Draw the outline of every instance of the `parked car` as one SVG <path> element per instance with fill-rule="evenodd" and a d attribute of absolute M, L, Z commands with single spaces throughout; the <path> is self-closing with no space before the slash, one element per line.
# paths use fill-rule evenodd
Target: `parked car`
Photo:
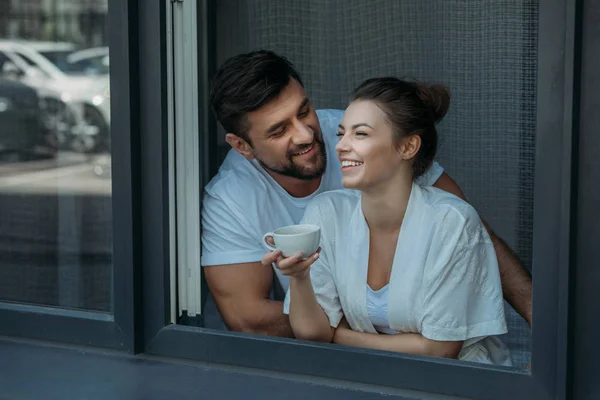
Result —
<path fill-rule="evenodd" d="M 60 70 L 57 66 L 37 51 L 36 47 L 48 50 L 48 44 L 44 42 L 0 41 L 0 53 L 4 53 L 18 69 L 19 80 L 40 90 L 40 95 L 45 98 L 56 99 L 57 95 L 63 103 L 69 103 L 68 109 L 75 114 L 75 125 L 71 127 L 70 135 L 67 140 L 75 150 L 85 152 L 103 151 L 110 149 L 110 104 L 108 76 L 77 76 L 69 75 Z"/>
<path fill-rule="evenodd" d="M 41 153 L 52 157 L 56 151 L 56 147 L 49 138 L 49 133 L 43 126 L 39 97 L 36 90 L 22 83 L 0 78 L 0 153 L 3 155 L 7 153 L 13 154 L 19 159 L 28 159 Z"/>
<path fill-rule="evenodd" d="M 26 45 L 45 57 L 63 72 L 68 75 L 100 76 L 106 78 L 109 73 L 109 56 L 108 47 L 104 46 L 88 48 L 80 48 L 73 43 L 65 42 L 30 41 L 21 40 L 16 42 L 20 44 Z"/>
<path fill-rule="evenodd" d="M 63 101 L 63 91 L 45 85 L 41 86 L 31 86 L 36 90 L 40 100 L 40 110 L 43 124 L 47 130 L 53 133 L 54 137 L 54 141 L 58 147 L 63 147 L 69 144 L 73 135 L 84 126 L 82 107 L 80 104 Z M 3 51 L 0 47 L 0 76 L 6 79 L 24 83 L 27 75 L 38 73 L 37 71 L 31 70 L 27 63 L 15 54 L 9 51 Z"/>
<path fill-rule="evenodd" d="M 70 75 L 103 76 L 108 78 L 110 65 L 108 47 L 95 47 L 76 51 L 58 50 L 40 51 L 40 54 L 44 55 L 66 74 Z"/>

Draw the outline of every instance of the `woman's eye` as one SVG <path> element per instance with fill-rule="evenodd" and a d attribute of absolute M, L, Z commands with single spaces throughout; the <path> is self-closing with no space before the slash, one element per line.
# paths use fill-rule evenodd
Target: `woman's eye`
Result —
<path fill-rule="evenodd" d="M 344 134 L 343 132 L 339 132 L 335 135 L 339 138 L 337 139 L 341 139 L 344 135 Z"/>
<path fill-rule="evenodd" d="M 366 132 L 358 131 L 354 134 L 357 136 L 367 136 L 367 133 Z"/>

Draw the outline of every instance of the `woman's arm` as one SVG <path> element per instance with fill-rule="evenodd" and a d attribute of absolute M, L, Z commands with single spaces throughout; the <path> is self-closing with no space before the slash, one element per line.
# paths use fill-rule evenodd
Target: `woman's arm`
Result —
<path fill-rule="evenodd" d="M 310 268 L 313 263 L 319 259 L 320 255 L 320 248 L 304 261 L 301 254 L 286 258 L 283 258 L 280 250 L 268 253 L 261 260 L 264 266 L 270 266 L 273 262 L 283 275 L 290 277 L 290 286 L 289 293 L 290 299 L 289 318 L 291 327 L 295 337 L 298 339 L 327 342 L 332 342 L 334 328 L 330 327 L 329 319 L 317 301 L 311 280 L 310 272 Z"/>
<path fill-rule="evenodd" d="M 326 342 L 331 342 L 333 338 L 334 328 L 331 327 L 327 316 L 316 300 L 309 274 L 302 278 L 290 277 L 290 296 L 291 296 L 289 317 L 291 326 L 295 336 L 298 339 Z"/>
<path fill-rule="evenodd" d="M 376 334 L 353 331 L 346 326 L 342 324 L 335 330 L 333 343 L 350 346 L 366 348 L 420 355 L 448 358 L 457 358 L 463 344 L 463 341 L 434 341 L 426 338 L 420 334 L 414 333 L 384 334 Z"/>

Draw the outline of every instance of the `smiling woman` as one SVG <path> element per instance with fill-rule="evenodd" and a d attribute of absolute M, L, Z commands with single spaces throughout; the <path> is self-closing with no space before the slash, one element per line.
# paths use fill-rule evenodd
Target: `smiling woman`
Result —
<path fill-rule="evenodd" d="M 357 88 L 339 127 L 336 150 L 342 166 L 342 186 L 358 191 L 333 191 L 321 194 L 308 204 L 302 223 L 320 225 L 322 255 L 299 261 L 296 257 L 280 258 L 275 266 L 291 279 L 284 309 L 288 314 L 295 337 L 368 348 L 465 360 L 475 362 L 512 366 L 509 350 L 496 336 L 507 332 L 499 271 L 493 244 L 475 210 L 462 200 L 437 188 L 423 188 L 413 183 L 434 160 L 437 144 L 436 124 L 446 114 L 449 104 L 449 93 L 442 85 L 428 85 L 391 78 L 373 78 Z M 349 324 L 340 323 L 345 318 Z"/>
<path fill-rule="evenodd" d="M 448 110 L 450 98 L 448 90 L 443 85 L 427 85 L 416 82 L 401 81 L 395 78 L 378 78 L 368 80 L 356 89 L 351 103 L 347 109 L 338 131 L 339 142 L 336 149 L 342 165 L 342 171 L 358 173 L 357 167 L 363 164 L 366 156 L 371 158 L 370 169 L 375 169 L 374 175 L 385 171 L 396 172 L 404 168 L 405 163 L 389 163 L 391 158 L 384 155 L 408 149 L 412 152 L 405 156 L 411 159 L 412 177 L 419 177 L 432 165 L 437 149 L 438 138 L 435 124 L 440 122 Z M 352 184 L 350 175 L 345 174 L 343 180 L 344 187 L 357 188 L 356 183 Z M 360 142 L 376 131 L 381 133 L 365 142 Z M 357 144 L 349 149 L 349 142 Z M 343 125 L 349 126 L 348 131 Z"/>

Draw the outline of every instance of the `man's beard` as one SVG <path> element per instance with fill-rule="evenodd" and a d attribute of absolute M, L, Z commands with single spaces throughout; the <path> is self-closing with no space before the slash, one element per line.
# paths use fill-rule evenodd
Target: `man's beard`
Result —
<path fill-rule="evenodd" d="M 323 141 L 315 138 L 314 145 L 318 146 L 318 151 L 321 156 L 316 158 L 322 160 L 322 165 L 315 170 L 310 170 L 303 166 L 296 164 L 293 159 L 293 155 L 307 150 L 311 146 L 306 146 L 305 148 L 297 150 L 294 154 L 288 153 L 287 158 L 288 162 L 284 165 L 280 164 L 279 165 L 269 164 L 258 158 L 256 159 L 265 169 L 278 174 L 302 180 L 310 180 L 321 177 L 325 173 L 327 162 L 327 157 L 325 145 Z"/>

